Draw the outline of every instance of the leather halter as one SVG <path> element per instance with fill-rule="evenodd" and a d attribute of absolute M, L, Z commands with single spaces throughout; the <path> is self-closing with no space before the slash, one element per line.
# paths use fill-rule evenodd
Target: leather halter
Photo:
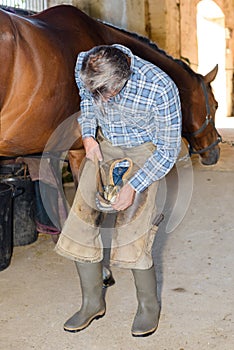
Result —
<path fill-rule="evenodd" d="M 202 78 L 201 80 L 202 88 L 204 93 L 206 106 L 206 117 L 204 122 L 201 127 L 197 130 L 193 132 L 189 133 L 190 132 L 182 133 L 182 136 L 186 138 L 189 143 L 189 154 L 202 154 L 216 146 L 218 143 L 222 142 L 222 138 L 215 126 L 214 121 L 212 117 L 210 112 L 210 108 L 207 90 L 204 82 Z M 194 150 L 194 149 L 190 143 L 192 137 L 195 137 L 203 132 L 209 125 L 211 125 L 216 133 L 217 135 L 217 139 L 212 143 L 208 146 L 200 150 Z"/>

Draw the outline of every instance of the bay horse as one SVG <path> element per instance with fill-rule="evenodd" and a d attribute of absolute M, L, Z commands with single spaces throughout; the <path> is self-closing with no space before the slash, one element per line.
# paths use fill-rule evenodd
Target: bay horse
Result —
<path fill-rule="evenodd" d="M 210 83 L 215 79 L 218 70 L 217 66 L 205 76 L 195 73 L 189 66 L 179 59 L 175 59 L 167 54 L 148 39 L 115 27 L 100 21 L 93 19 L 77 8 L 69 5 L 60 5 L 48 9 L 40 13 L 26 17 L 0 10 L 0 115 L 1 130 L 0 139 L 0 156 L 4 157 L 28 155 L 43 152 L 45 145 L 55 129 L 70 116 L 79 110 L 79 93 L 74 78 L 74 69 L 78 52 L 89 50 L 94 46 L 105 44 L 110 45 L 116 43 L 122 44 L 130 48 L 133 53 L 158 66 L 173 79 L 179 90 L 182 109 L 182 136 L 187 139 L 191 153 L 196 153 L 200 155 L 202 164 L 207 165 L 215 164 L 219 160 L 220 151 L 219 144 L 221 138 L 215 127 L 215 113 L 218 106 L 213 94 Z M 76 164 L 77 150 L 82 150 L 82 140 L 79 136 L 71 148 L 70 157 L 71 163 Z M 72 130 L 80 127 L 78 123 L 74 123 Z"/>
<path fill-rule="evenodd" d="M 204 76 L 196 73 L 192 70 L 183 61 L 171 57 L 148 39 L 94 19 L 90 17 L 75 7 L 68 5 L 60 5 L 48 9 L 38 14 L 24 16 L 0 10 L 0 158 L 0 162 L 9 162 L 9 158 L 42 156 L 47 151 L 57 167 L 56 158 L 64 151 L 69 151 L 69 160 L 76 186 L 77 184 L 76 174 L 85 155 L 80 131 L 76 116 L 79 111 L 80 98 L 74 77 L 74 70 L 78 53 L 82 51 L 86 51 L 97 45 L 109 45 L 117 43 L 129 47 L 134 54 L 158 66 L 169 75 L 176 84 L 179 90 L 182 109 L 182 136 L 187 140 L 190 152 L 199 154 L 202 164 L 207 165 L 215 164 L 218 160 L 220 155 L 219 144 L 221 137 L 215 127 L 215 113 L 218 106 L 213 94 L 210 83 L 215 79 L 218 70 L 217 66 Z M 47 232 L 52 235 L 52 239 L 56 242 L 63 223 L 58 214 L 58 201 L 51 203 L 52 196 L 45 185 L 44 190 L 47 197 L 42 204 L 47 203 L 46 211 L 53 214 L 48 216 L 52 221 L 52 225 Z M 73 141 L 67 149 L 66 138 Z M 58 191 L 64 198 L 64 193 L 58 185 Z M 48 224 L 46 219 L 39 223 Z"/>

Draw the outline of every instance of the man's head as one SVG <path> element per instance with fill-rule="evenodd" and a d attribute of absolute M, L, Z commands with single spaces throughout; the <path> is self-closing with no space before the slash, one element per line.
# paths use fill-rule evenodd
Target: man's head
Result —
<path fill-rule="evenodd" d="M 95 47 L 88 52 L 83 61 L 80 73 L 80 76 L 83 82 L 86 87 L 93 95 L 96 100 L 99 101 L 107 100 L 111 97 L 117 94 L 123 87 L 125 85 L 131 74 L 130 63 L 130 58 L 127 56 L 120 50 L 112 46 L 106 46 L 104 45 Z"/>

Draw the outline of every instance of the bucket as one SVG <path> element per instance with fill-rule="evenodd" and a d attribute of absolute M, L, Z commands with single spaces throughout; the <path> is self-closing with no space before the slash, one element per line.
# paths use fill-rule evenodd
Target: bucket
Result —
<path fill-rule="evenodd" d="M 35 217 L 35 198 L 34 183 L 29 176 L 20 177 L 12 177 L 4 179 L 4 183 L 11 185 L 18 191 L 21 191 L 21 194 L 17 194 L 14 199 L 13 204 L 13 246 L 21 246 L 30 244 L 36 241 L 38 237 L 38 233 L 36 228 Z"/>
<path fill-rule="evenodd" d="M 0 164 L 0 182 L 8 184 L 13 186 L 15 195 L 14 194 L 13 207 L 13 246 L 21 246 L 33 243 L 38 237 L 38 233 L 36 229 L 35 216 L 35 198 L 34 183 L 31 179 L 29 174 L 27 165 L 24 163 L 12 163 L 8 164 Z"/>
<path fill-rule="evenodd" d="M 13 208 L 12 203 L 13 191 L 13 187 L 8 184 L 0 183 L 0 271 L 6 269 L 9 265 L 11 260 L 13 249 L 13 219 L 12 210 Z"/>

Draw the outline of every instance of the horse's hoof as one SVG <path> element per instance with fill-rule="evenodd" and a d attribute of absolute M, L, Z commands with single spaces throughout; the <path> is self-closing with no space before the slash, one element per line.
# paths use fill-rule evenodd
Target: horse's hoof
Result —
<path fill-rule="evenodd" d="M 110 269 L 106 267 L 103 267 L 103 288 L 106 288 L 111 286 L 115 284 L 115 281 L 113 277 L 112 273 Z"/>
<path fill-rule="evenodd" d="M 115 284 L 115 281 L 112 275 L 111 276 L 103 279 L 103 288 L 106 288 L 111 286 Z"/>

